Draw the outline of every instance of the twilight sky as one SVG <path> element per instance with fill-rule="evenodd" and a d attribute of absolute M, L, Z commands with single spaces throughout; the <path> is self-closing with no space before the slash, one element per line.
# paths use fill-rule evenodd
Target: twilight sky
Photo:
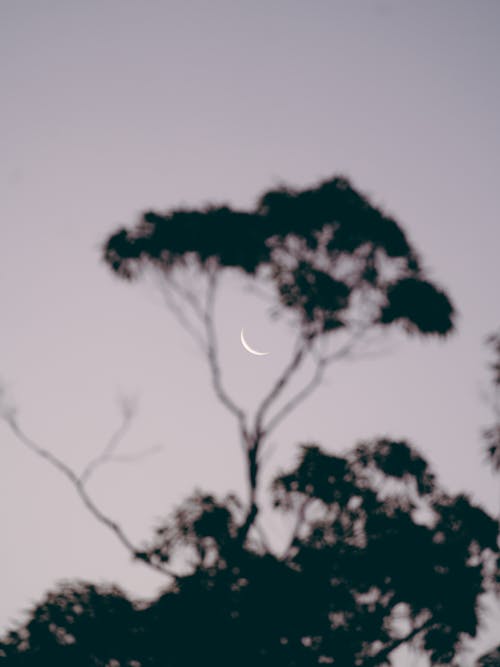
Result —
<path fill-rule="evenodd" d="M 483 337 L 499 326 L 498 289 L 500 283 L 498 199 L 500 166 L 500 2 L 369 0 L 363 2 L 272 0 L 120 1 L 29 0 L 0 5 L 0 82 L 3 100 L 0 120 L 1 312 L 0 373 L 19 409 L 20 421 L 31 436 L 77 467 L 98 453 L 120 418 L 115 399 L 121 391 L 140 397 L 140 413 L 122 448 L 128 453 L 162 443 L 162 453 L 143 462 L 103 469 L 93 481 L 94 497 L 140 541 L 149 537 L 152 524 L 197 486 L 221 492 L 245 488 L 234 423 L 213 396 L 206 367 L 196 347 L 166 311 L 152 284 L 124 285 L 114 278 L 100 260 L 100 243 L 120 224 L 132 224 L 143 209 L 226 201 L 241 207 L 251 206 L 261 191 L 284 182 L 301 188 L 340 172 L 397 218 L 421 254 L 432 278 L 449 292 L 459 312 L 458 332 L 445 343 L 392 336 L 376 358 L 333 366 L 323 387 L 278 429 L 269 473 L 293 460 L 295 443 L 314 439 L 332 451 L 342 451 L 360 439 L 383 435 L 407 438 L 427 456 L 449 491 L 465 491 L 497 513 L 498 484 L 484 464 L 479 431 L 491 418 L 480 394 L 488 382 Z M 115 581 L 137 596 L 153 595 L 162 581 L 129 558 L 116 539 L 88 515 L 65 479 L 27 451 L 0 424 L 0 628 L 6 628 L 60 579 Z M 227 280 L 217 313 L 227 387 L 250 409 L 282 366 L 293 341 L 289 330 L 270 321 L 262 305 L 236 281 Z M 238 338 L 242 325 L 251 344 L 273 353 L 258 360 L 243 351 Z M 277 521 L 269 521 L 269 532 L 284 530 Z"/>

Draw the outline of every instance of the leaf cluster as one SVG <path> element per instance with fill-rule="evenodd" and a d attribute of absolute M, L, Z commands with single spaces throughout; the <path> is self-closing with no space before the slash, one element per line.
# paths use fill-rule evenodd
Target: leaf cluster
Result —
<path fill-rule="evenodd" d="M 158 527 L 148 553 L 164 560 L 186 547 L 195 556 L 190 570 L 150 603 L 132 603 L 118 590 L 81 585 L 59 589 L 34 610 L 27 625 L 9 636 L 0 647 L 12 665 L 36 666 L 49 664 L 188 667 L 204 664 L 280 667 L 321 665 L 384 665 L 391 650 L 410 638 L 436 662 L 450 663 L 464 638 L 476 635 L 478 624 L 478 599 L 487 588 L 488 576 L 497 549 L 498 523 L 463 495 L 452 496 L 441 491 L 427 463 L 409 444 L 382 439 L 361 444 L 343 456 L 331 455 L 314 444 L 303 445 L 296 466 L 273 479 L 272 496 L 276 507 L 297 521 L 290 549 L 280 557 L 234 540 L 240 506 L 234 496 L 221 500 L 198 491 Z"/>
<path fill-rule="evenodd" d="M 105 262 L 119 277 L 134 279 L 146 265 L 152 266 L 168 276 L 175 270 L 194 265 L 199 271 L 236 269 L 254 277 L 262 277 L 271 282 L 281 308 L 297 315 L 305 335 L 313 336 L 349 326 L 355 320 L 386 326 L 397 322 L 413 333 L 445 335 L 452 330 L 454 309 L 445 293 L 428 280 L 415 251 L 398 223 L 354 189 L 346 178 L 334 177 L 308 189 L 298 190 L 285 187 L 264 192 L 252 211 L 240 211 L 227 206 L 211 206 L 199 209 L 175 209 L 162 213 L 147 211 L 132 229 L 121 228 L 108 239 L 103 249 Z"/>

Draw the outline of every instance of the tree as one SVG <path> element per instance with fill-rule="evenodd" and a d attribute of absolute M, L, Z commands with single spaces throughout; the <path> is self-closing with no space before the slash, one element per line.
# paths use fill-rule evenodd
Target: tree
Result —
<path fill-rule="evenodd" d="M 487 460 L 495 473 L 500 472 L 500 331 L 488 336 L 487 343 L 493 353 L 493 360 L 490 365 L 490 369 L 492 377 L 492 390 L 489 396 L 491 406 L 493 410 L 494 421 L 493 424 L 483 431 Z M 500 664 L 500 645 L 484 655 L 477 662 L 478 667 L 498 667 Z M 500 583 L 500 558 L 497 562 L 497 590 Z"/>
<path fill-rule="evenodd" d="M 247 514 L 239 532 L 240 539 L 244 540 L 258 513 L 257 494 L 260 455 L 270 434 L 283 418 L 318 386 L 328 365 L 351 352 L 356 343 L 371 330 L 382 329 L 398 323 L 410 333 L 445 335 L 452 331 L 454 310 L 447 296 L 428 281 L 417 256 L 399 225 L 357 192 L 345 178 L 332 178 L 313 188 L 300 191 L 284 188 L 268 191 L 260 197 L 254 210 L 247 212 L 235 210 L 228 206 L 212 206 L 199 210 L 173 210 L 166 213 L 146 212 L 133 230 L 121 229 L 110 237 L 104 248 L 104 260 L 119 277 L 129 280 L 136 278 L 145 267 L 151 267 L 162 275 L 167 305 L 206 354 L 217 396 L 238 421 L 240 439 L 247 462 L 250 497 Z M 214 312 L 216 291 L 222 274 L 233 269 L 270 285 L 275 295 L 274 315 L 291 315 L 290 321 L 297 333 L 297 344 L 289 363 L 258 407 L 251 422 L 223 386 L 217 346 Z M 272 413 L 286 386 L 308 356 L 314 361 L 315 371 L 311 380 L 298 394 Z M 333 351 L 323 347 L 337 334 L 344 334 L 345 343 Z M 186 286 L 186 281 L 194 274 L 206 283 L 193 289 Z"/>
<path fill-rule="evenodd" d="M 477 667 L 498 667 L 500 664 L 500 646 L 492 651 L 482 656 L 477 662 Z"/>
<path fill-rule="evenodd" d="M 152 560 L 171 562 L 179 552 L 190 565 L 184 575 L 150 604 L 131 603 L 121 591 L 82 583 L 62 586 L 36 607 L 25 627 L 6 638 L 0 648 L 13 666 L 72 665 L 184 666 L 207 664 L 277 667 L 305 667 L 322 664 L 375 666 L 388 664 L 392 650 L 410 641 L 437 663 L 449 664 L 465 636 L 474 636 L 478 625 L 478 598 L 488 587 L 498 528 L 496 521 L 462 495 L 451 496 L 441 490 L 427 464 L 408 443 L 380 440 L 361 444 L 343 456 L 327 454 L 314 444 L 303 445 L 296 467 L 275 477 L 271 491 L 276 508 L 295 517 L 290 543 L 282 554 L 271 554 L 254 542 L 243 547 L 236 539 L 239 523 L 238 504 L 232 497 L 221 501 L 208 494 L 195 494 L 158 527 L 147 553 Z"/>
<path fill-rule="evenodd" d="M 490 402 L 493 410 L 494 422 L 491 426 L 484 430 L 483 435 L 486 446 L 486 453 L 488 461 L 495 472 L 500 472 L 500 330 L 487 338 L 487 342 L 492 351 L 494 356 L 493 361 L 490 365 L 492 377 L 492 390 L 490 396 Z"/>
<path fill-rule="evenodd" d="M 113 531 L 135 558 L 169 577 L 168 589 L 153 604 L 137 607 L 129 620 L 119 620 L 137 640 L 125 657 L 97 649 L 78 632 L 94 618 L 90 593 L 110 599 L 109 592 L 86 587 L 64 589 L 36 610 L 23 632 L 5 641 L 3 651 L 12 660 L 40 655 L 46 642 L 58 643 L 62 655 L 69 646 L 81 646 L 86 664 L 191 665 L 206 662 L 275 665 L 343 664 L 386 665 L 394 648 L 412 641 L 441 661 L 454 655 L 464 635 L 474 636 L 478 622 L 477 599 L 491 584 L 491 558 L 496 549 L 497 524 L 464 496 L 450 497 L 437 487 L 425 461 L 406 443 L 385 440 L 362 444 L 341 458 L 324 453 L 318 445 L 305 445 L 296 468 L 275 478 L 272 494 L 277 509 L 291 515 L 295 527 L 284 554 L 272 549 L 259 522 L 259 485 L 263 456 L 271 432 L 318 386 L 332 361 L 355 353 L 368 334 L 399 325 L 409 334 L 445 336 L 453 330 L 454 309 L 447 295 L 428 280 L 416 252 L 395 220 L 373 205 L 343 178 L 334 178 L 302 191 L 283 188 L 265 193 L 252 211 L 238 211 L 227 206 L 144 214 L 135 228 L 118 230 L 104 245 L 104 259 L 117 276 L 133 281 L 148 267 L 160 277 L 166 303 L 206 356 L 215 394 L 236 420 L 248 471 L 248 502 L 232 497 L 221 500 L 200 492 L 187 500 L 170 520 L 159 526 L 150 547 L 137 549 L 118 524 L 101 512 L 88 494 L 86 484 L 91 471 L 113 457 L 118 441 L 114 438 L 99 457 L 79 475 L 24 434 L 13 412 L 6 412 L 7 423 L 24 444 L 64 472 L 96 518 Z M 288 319 L 298 337 L 289 362 L 250 417 L 224 387 L 218 351 L 215 305 L 217 291 L 226 273 L 243 275 L 274 296 L 272 314 Z M 289 398 L 284 392 L 306 360 L 314 365 L 311 380 Z M 68 608 L 69 616 L 53 622 L 51 614 Z M 123 609 L 121 593 L 110 598 Z M 74 615 L 74 604 L 88 611 Z M 164 640 L 166 622 L 172 633 Z"/>

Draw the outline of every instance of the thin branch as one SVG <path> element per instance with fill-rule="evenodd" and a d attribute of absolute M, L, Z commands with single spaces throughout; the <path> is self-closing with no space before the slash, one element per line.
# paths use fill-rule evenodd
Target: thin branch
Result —
<path fill-rule="evenodd" d="M 120 442 L 127 431 L 133 418 L 133 414 L 132 410 L 125 410 L 123 416 L 122 422 L 117 429 L 112 435 L 108 442 L 108 443 L 99 456 L 89 462 L 80 476 L 79 480 L 82 485 L 85 485 L 88 480 L 98 467 L 110 461 Z"/>
<path fill-rule="evenodd" d="M 17 439 L 31 451 L 48 462 L 53 467 L 58 470 L 71 482 L 85 506 L 97 521 L 113 532 L 122 545 L 128 550 L 135 559 L 139 559 L 148 566 L 166 576 L 177 578 L 177 574 L 165 567 L 156 563 L 150 559 L 138 548 L 131 541 L 118 523 L 114 521 L 102 512 L 89 495 L 82 480 L 82 476 L 77 475 L 68 465 L 48 450 L 42 447 L 25 434 L 15 419 L 13 415 L 6 415 L 4 419 Z M 90 473 L 87 473 L 87 480 Z"/>
<path fill-rule="evenodd" d="M 39 445 L 25 434 L 18 424 L 13 415 L 8 415 L 4 417 L 5 421 L 19 441 L 20 441 L 29 449 L 52 465 L 53 467 L 57 469 L 75 485 L 80 483 L 78 475 L 66 464 L 50 452 Z"/>
<path fill-rule="evenodd" d="M 278 447 L 279 446 L 277 442 L 270 442 L 267 446 L 265 450 L 261 450 L 258 459 L 258 464 L 261 465 L 267 464 L 274 454 L 275 454 Z"/>
<path fill-rule="evenodd" d="M 355 333 L 349 341 L 335 352 L 328 355 L 316 356 L 316 368 L 312 378 L 305 386 L 278 410 L 263 429 L 263 432 L 267 435 L 291 412 L 312 393 L 321 383 L 327 366 L 335 361 L 348 356 L 358 341 L 366 332 L 366 328 Z M 313 353 L 312 347 L 311 352 Z"/>
<path fill-rule="evenodd" d="M 250 282 L 244 286 L 245 291 L 255 295 L 263 300 L 269 304 L 275 305 L 275 294 L 265 290 L 264 288 L 257 284 Z"/>
<path fill-rule="evenodd" d="M 367 658 L 361 663 L 362 667 L 376 667 L 386 662 L 387 658 L 395 649 L 404 644 L 407 643 L 423 631 L 432 627 L 436 623 L 431 619 L 429 619 L 419 626 L 415 628 L 403 637 L 395 639 L 387 646 L 382 649 L 376 654 Z"/>
<path fill-rule="evenodd" d="M 354 334 L 349 342 L 335 353 L 318 358 L 315 374 L 312 379 L 275 414 L 265 427 L 263 423 L 266 413 L 282 392 L 301 365 L 306 352 L 312 350 L 312 343 L 310 339 L 304 340 L 302 336 L 297 340 L 295 351 L 289 363 L 278 378 L 271 390 L 261 403 L 255 417 L 253 432 L 246 435 L 247 441 L 247 454 L 249 465 L 250 491 L 250 502 L 246 518 L 240 530 L 240 536 L 241 542 L 245 539 L 260 510 L 256 501 L 256 494 L 259 472 L 260 461 L 258 455 L 262 444 L 275 426 L 291 411 L 307 397 L 321 382 L 325 368 L 331 362 L 348 354 L 359 337 L 364 334 L 364 329 Z"/>
<path fill-rule="evenodd" d="M 337 350 L 330 354 L 323 357 L 328 364 L 339 359 L 344 358 L 349 354 L 361 338 L 365 336 L 370 327 L 369 323 L 365 323 L 365 324 L 355 331 L 347 342 Z"/>
<path fill-rule="evenodd" d="M 160 445 L 154 445 L 143 451 L 111 457 L 110 462 L 117 463 L 129 463 L 133 462 L 142 461 L 150 457 L 151 456 L 163 451 L 163 447 Z"/>
<path fill-rule="evenodd" d="M 236 418 L 240 426 L 241 434 L 244 446 L 248 446 L 248 433 L 246 425 L 246 419 L 244 411 L 237 405 L 224 389 L 222 382 L 222 375 L 218 357 L 217 343 L 216 338 L 214 320 L 215 291 L 217 282 L 216 271 L 212 270 L 209 274 L 209 279 L 206 308 L 204 315 L 204 321 L 207 339 L 207 355 L 214 389 L 217 396 L 222 403 Z"/>
<path fill-rule="evenodd" d="M 185 301 L 191 305 L 193 311 L 198 317 L 201 322 L 205 321 L 204 320 L 204 311 L 194 292 L 193 292 L 174 280 L 170 275 L 168 281 L 171 286 Z"/>
<path fill-rule="evenodd" d="M 267 436 L 278 424 L 281 421 L 312 393 L 320 384 L 323 378 L 325 369 L 327 362 L 323 359 L 321 359 L 317 362 L 314 374 L 310 381 L 286 403 L 276 413 L 269 421 L 263 429 Z"/>
<path fill-rule="evenodd" d="M 300 366 L 306 351 L 310 347 L 310 342 L 304 342 L 300 338 L 296 346 L 296 350 L 289 363 L 285 368 L 268 394 L 261 403 L 257 411 L 255 419 L 255 435 L 257 439 L 267 433 L 262 427 L 266 412 L 270 408 L 273 403 L 279 396 L 291 378 Z"/>
<path fill-rule="evenodd" d="M 164 300 L 167 307 L 182 326 L 191 336 L 204 353 L 206 352 L 206 343 L 202 335 L 186 316 L 183 310 L 170 295 L 164 281 L 161 284 L 161 289 Z"/>

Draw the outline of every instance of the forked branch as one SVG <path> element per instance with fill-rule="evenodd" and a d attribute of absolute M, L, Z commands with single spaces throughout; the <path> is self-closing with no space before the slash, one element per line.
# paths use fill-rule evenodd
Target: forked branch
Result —
<path fill-rule="evenodd" d="M 367 330 L 365 329 L 354 334 L 350 340 L 343 346 L 333 353 L 326 355 L 322 355 L 315 357 L 315 370 L 311 379 L 274 414 L 262 429 L 264 435 L 269 435 L 274 428 L 290 413 L 301 403 L 308 398 L 321 383 L 324 377 L 325 371 L 330 364 L 349 355 L 359 340 Z M 286 379 L 285 383 L 279 388 L 282 389 L 288 382 L 291 378 L 293 372 L 291 372 Z M 273 400 L 279 395 L 279 390 L 268 403 L 269 408 Z M 312 352 L 312 347 L 307 348 Z"/>
<path fill-rule="evenodd" d="M 111 454 L 116 448 L 124 430 L 128 425 L 130 417 L 125 416 L 124 421 L 105 447 L 102 454 L 87 465 L 82 474 L 78 474 L 65 462 L 29 437 L 19 425 L 13 413 L 1 415 L 18 441 L 39 457 L 45 460 L 54 468 L 63 474 L 71 483 L 85 506 L 97 521 L 109 529 L 129 552 L 133 558 L 140 560 L 149 567 L 165 576 L 177 578 L 176 574 L 165 566 L 152 560 L 140 549 L 133 543 L 119 524 L 104 513 L 97 505 L 87 491 L 86 484 L 92 473 L 102 464 L 109 461 Z"/>
<path fill-rule="evenodd" d="M 198 329 L 185 314 L 182 308 L 173 297 L 169 290 L 169 286 L 162 281 L 160 287 L 166 306 L 185 330 L 194 340 L 203 353 L 206 353 L 206 342 Z"/>
<path fill-rule="evenodd" d="M 310 346 L 310 342 L 301 338 L 297 341 L 296 349 L 290 361 L 278 378 L 271 390 L 261 403 L 257 411 L 255 419 L 255 435 L 258 440 L 267 433 L 263 428 L 263 421 L 267 412 L 277 398 L 278 398 L 300 366 L 306 353 Z"/>
<path fill-rule="evenodd" d="M 216 394 L 221 402 L 236 418 L 238 422 L 243 445 L 245 449 L 248 447 L 249 436 L 246 424 L 246 416 L 244 411 L 234 401 L 226 391 L 222 383 L 222 374 L 219 359 L 214 317 L 216 288 L 217 284 L 217 278 L 216 269 L 212 269 L 208 275 L 208 285 L 207 300 L 204 315 L 204 320 L 207 342 L 207 355 L 213 386 Z"/>
<path fill-rule="evenodd" d="M 134 416 L 134 410 L 131 404 L 123 404 L 123 414 L 122 421 L 118 428 L 112 435 L 107 444 L 100 455 L 88 463 L 79 477 L 79 480 L 83 486 L 87 482 L 98 467 L 112 460 L 113 456 L 123 437 L 126 433 Z"/>

